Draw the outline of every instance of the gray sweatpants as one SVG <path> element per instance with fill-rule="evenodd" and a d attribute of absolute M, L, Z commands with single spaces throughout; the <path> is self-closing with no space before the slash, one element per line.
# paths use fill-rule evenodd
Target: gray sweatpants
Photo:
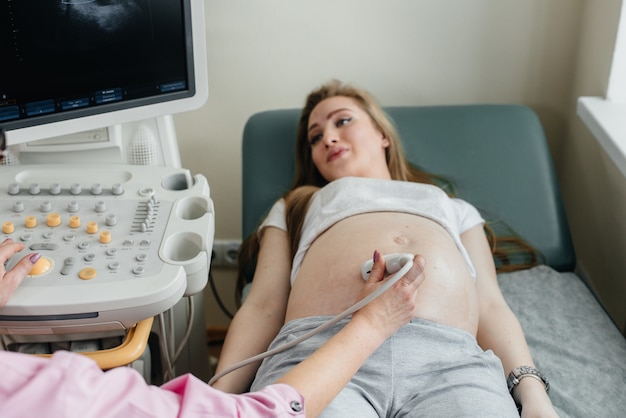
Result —
<path fill-rule="evenodd" d="M 478 345 L 474 337 L 463 330 L 415 318 L 385 342 L 367 361 L 348 384 L 323 413 L 322 417 L 433 417 L 519 417 L 518 411 L 507 389 L 500 360 L 490 351 L 483 351 Z M 257 390 L 273 382 L 308 356 L 344 326 L 346 320 L 286 351 L 264 360 L 252 385 L 252 390 Z M 296 338 L 331 318 L 327 317 L 310 317 L 289 322 L 284 325 L 269 348 L 273 348 Z"/>

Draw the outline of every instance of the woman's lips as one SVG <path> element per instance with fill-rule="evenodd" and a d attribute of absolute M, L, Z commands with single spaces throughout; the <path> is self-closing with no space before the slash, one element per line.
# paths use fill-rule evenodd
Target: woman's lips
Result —
<path fill-rule="evenodd" d="M 341 148 L 339 149 L 333 150 L 327 157 L 327 162 L 331 162 L 339 158 L 347 152 L 347 149 L 345 148 Z"/>

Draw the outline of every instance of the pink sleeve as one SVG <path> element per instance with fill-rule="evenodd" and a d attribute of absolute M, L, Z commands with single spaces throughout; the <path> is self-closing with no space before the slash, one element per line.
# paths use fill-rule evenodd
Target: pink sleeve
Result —
<path fill-rule="evenodd" d="M 296 390 L 286 385 L 272 385 L 258 392 L 239 395 L 231 395 L 218 391 L 191 375 L 181 376 L 159 387 L 147 385 L 142 376 L 133 369 L 124 367 L 102 372 L 93 361 L 81 355 L 65 352 L 57 352 L 50 360 L 32 356 L 0 351 L 0 416 L 26 416 L 103 417 L 112 416 L 145 417 L 195 417 L 199 416 L 292 417 L 305 416 L 304 400 Z"/>

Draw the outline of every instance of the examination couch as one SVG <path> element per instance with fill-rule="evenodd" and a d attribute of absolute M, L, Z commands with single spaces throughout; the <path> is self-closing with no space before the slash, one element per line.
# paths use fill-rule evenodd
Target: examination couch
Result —
<path fill-rule="evenodd" d="M 502 223 L 541 252 L 543 263 L 537 267 L 498 275 L 500 286 L 509 304 L 520 320 L 537 366 L 550 380 L 552 401 L 561 417 L 626 417 L 626 340 L 581 278 L 574 273 L 576 258 L 548 147 L 540 121 L 531 109 L 516 105 L 464 105 L 458 106 L 390 107 L 384 108 L 396 125 L 409 160 L 421 168 L 444 177 L 454 183 L 456 195 L 474 204 L 488 221 Z M 242 149 L 243 169 L 243 236 L 253 232 L 274 201 L 282 195 L 291 184 L 294 168 L 293 153 L 299 109 L 263 111 L 250 117 L 244 129 Z"/>

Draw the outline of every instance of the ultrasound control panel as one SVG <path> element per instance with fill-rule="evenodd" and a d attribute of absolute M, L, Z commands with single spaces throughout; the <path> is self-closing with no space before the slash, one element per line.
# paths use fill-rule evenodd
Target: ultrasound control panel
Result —
<path fill-rule="evenodd" d="M 184 296 L 198 293 L 206 286 L 214 233 L 214 210 L 207 181 L 201 174 L 193 176 L 185 169 L 167 167 L 112 165 L 58 165 L 10 166 L 0 167 L 0 241 L 9 238 L 26 246 L 6 263 L 8 270 L 28 253 L 37 252 L 42 256 L 5 307 L 0 309 L 0 334 L 26 335 L 83 333 L 125 329 L 144 319 L 168 310 Z"/>

